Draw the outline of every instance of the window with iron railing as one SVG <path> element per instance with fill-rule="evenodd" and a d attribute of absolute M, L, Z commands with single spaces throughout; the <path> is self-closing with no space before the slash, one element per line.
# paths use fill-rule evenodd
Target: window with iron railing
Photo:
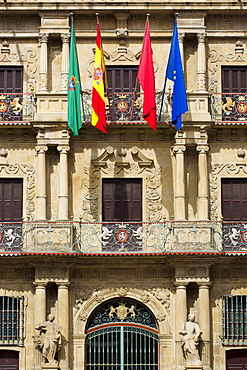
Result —
<path fill-rule="evenodd" d="M 239 346 L 247 344 L 247 295 L 233 295 L 235 296 L 229 295 L 231 296 L 223 296 L 222 299 L 222 341 L 223 345 L 229 345 L 231 346 L 235 345 Z"/>
<path fill-rule="evenodd" d="M 0 296 L 0 345 L 17 345 L 22 346 L 24 339 L 24 296 Z"/>

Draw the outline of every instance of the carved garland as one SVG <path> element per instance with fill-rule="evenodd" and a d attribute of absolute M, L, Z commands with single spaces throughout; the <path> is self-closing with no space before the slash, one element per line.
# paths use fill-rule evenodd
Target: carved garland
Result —
<path fill-rule="evenodd" d="M 10 164 L 8 165 L 1 165 L 0 168 L 0 173 L 4 172 L 8 175 L 13 175 L 17 174 L 21 172 L 26 175 L 27 180 L 26 199 L 26 218 L 29 222 L 30 221 L 34 219 L 35 204 L 34 202 L 35 194 L 35 170 L 33 166 L 32 165 L 24 164 Z"/>
<path fill-rule="evenodd" d="M 92 163 L 95 168 L 91 171 L 88 167 L 84 167 L 84 172 L 88 180 L 83 180 L 83 185 L 86 190 L 86 194 L 85 194 L 82 207 L 83 211 L 83 220 L 89 222 L 98 222 L 98 196 L 101 174 L 104 174 L 108 176 L 113 177 L 122 173 L 134 178 L 142 173 L 145 175 L 146 183 L 146 213 L 148 222 L 157 222 L 162 220 L 161 188 L 161 168 L 157 167 L 149 168 L 153 165 L 153 161 L 148 158 L 136 147 L 131 148 L 130 151 L 135 162 L 123 161 L 121 157 L 126 156 L 126 153 L 121 150 L 118 153 L 118 157 L 115 155 L 115 161 L 113 162 L 108 161 L 108 158 L 116 153 L 115 152 L 112 147 L 107 147 L 101 156 L 93 160 Z"/>

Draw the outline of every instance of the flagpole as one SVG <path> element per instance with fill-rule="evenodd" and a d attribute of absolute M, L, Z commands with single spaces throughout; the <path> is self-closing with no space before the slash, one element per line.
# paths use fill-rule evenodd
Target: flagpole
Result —
<path fill-rule="evenodd" d="M 161 120 L 161 116 L 164 102 L 164 98 L 166 86 L 167 80 L 167 76 L 165 76 L 164 89 L 163 87 L 162 96 L 160 111 L 158 119 L 159 122 Z M 177 24 L 178 15 L 180 14 L 176 13 L 175 16 L 175 20 L 174 20 Z"/>

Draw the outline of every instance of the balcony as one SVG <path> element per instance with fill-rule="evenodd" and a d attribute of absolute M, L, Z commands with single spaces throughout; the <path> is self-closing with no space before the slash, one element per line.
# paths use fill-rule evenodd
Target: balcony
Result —
<path fill-rule="evenodd" d="M 0 125 L 22 125 L 29 124 L 33 120 L 34 114 L 34 94 L 26 94 L 0 94 Z"/>
<path fill-rule="evenodd" d="M 172 253 L 191 252 L 195 253 L 200 252 L 218 252 L 222 250 L 222 233 L 221 222 L 198 222 L 187 221 L 183 222 L 167 221 L 169 222 L 108 223 L 61 222 L 38 222 L 0 223 L 0 253 L 94 253 L 107 254 L 112 253 L 116 254 L 135 253 Z"/>
<path fill-rule="evenodd" d="M 133 93 L 109 93 L 106 97 L 106 109 L 107 121 L 113 123 L 117 123 L 122 124 L 126 123 L 137 124 L 142 124 L 146 122 L 142 117 L 143 93 L 137 92 L 138 93 L 131 92 Z M 91 122 L 92 108 L 92 94 L 90 90 L 82 92 L 82 94 L 85 122 Z M 170 103 L 171 95 L 166 93 L 164 96 L 162 113 L 159 122 L 167 122 L 171 120 L 171 107 Z M 161 103 L 162 99 L 162 92 L 156 92 L 157 120 L 160 112 Z"/>
<path fill-rule="evenodd" d="M 234 93 L 228 94 L 224 94 L 211 94 L 211 106 L 212 118 L 216 123 L 225 125 L 234 124 L 239 125 L 246 124 L 247 120 L 247 94 Z"/>

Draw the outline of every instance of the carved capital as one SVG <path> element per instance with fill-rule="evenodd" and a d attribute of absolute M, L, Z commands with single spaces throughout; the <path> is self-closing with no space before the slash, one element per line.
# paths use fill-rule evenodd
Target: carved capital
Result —
<path fill-rule="evenodd" d="M 59 145 L 57 148 L 58 151 L 62 154 L 67 154 L 70 149 L 71 148 L 67 145 Z"/>
<path fill-rule="evenodd" d="M 64 33 L 65 34 L 61 34 L 61 39 L 63 43 L 69 43 L 70 38 L 70 34 Z"/>
<path fill-rule="evenodd" d="M 47 152 L 48 148 L 48 146 L 44 145 L 38 145 L 35 147 L 36 151 L 37 154 L 42 153 L 43 153 Z"/>
<path fill-rule="evenodd" d="M 46 43 L 47 45 L 49 37 L 49 33 L 42 33 L 41 35 L 40 33 L 38 40 L 40 44 L 42 43 Z"/>
<path fill-rule="evenodd" d="M 183 43 L 184 42 L 185 34 L 184 32 L 179 32 L 178 36 L 180 44 L 181 43 Z"/>
<path fill-rule="evenodd" d="M 175 145 L 173 148 L 173 153 L 175 154 L 179 154 L 180 152 L 180 154 L 184 152 L 185 152 L 186 148 L 186 146 L 184 145 Z"/>
<path fill-rule="evenodd" d="M 198 33 L 197 35 L 198 43 L 205 43 L 206 37 L 207 36 L 206 33 Z"/>
<path fill-rule="evenodd" d="M 209 150 L 209 146 L 207 145 L 197 145 L 196 150 L 200 153 L 205 153 Z"/>

